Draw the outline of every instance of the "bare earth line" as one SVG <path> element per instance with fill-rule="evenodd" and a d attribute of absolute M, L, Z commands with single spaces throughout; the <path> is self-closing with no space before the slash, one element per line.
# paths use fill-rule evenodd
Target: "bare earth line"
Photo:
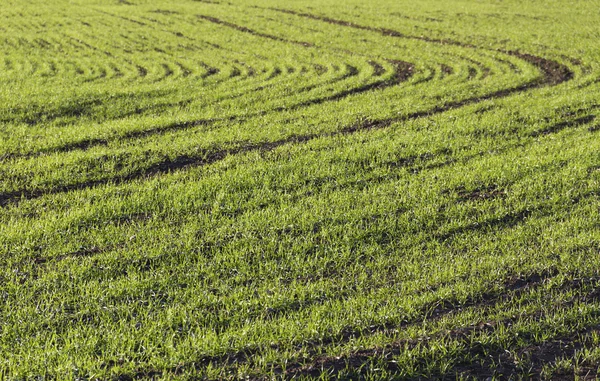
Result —
<path fill-rule="evenodd" d="M 364 130 L 385 128 L 396 122 L 404 121 L 441 113 L 454 109 L 492 99 L 499 99 L 535 88 L 557 85 L 573 79 L 573 73 L 569 68 L 557 62 L 530 54 L 511 51 L 504 53 L 513 55 L 522 59 L 537 67 L 544 74 L 541 78 L 507 89 L 500 90 L 490 94 L 447 103 L 428 110 L 416 112 L 400 117 L 377 120 L 369 120 L 343 128 L 339 131 L 323 134 L 312 134 L 292 136 L 272 142 L 252 143 L 239 142 L 240 148 L 212 151 L 206 151 L 194 156 L 183 155 L 174 159 L 157 163 L 143 170 L 137 171 L 118 178 L 103 179 L 60 187 L 50 190 L 23 190 L 0 193 L 0 207 L 23 200 L 38 198 L 42 196 L 90 188 L 110 183 L 117 184 L 141 178 L 183 169 L 211 164 L 221 160 L 232 154 L 254 151 L 270 151 L 288 143 L 303 143 L 317 138 L 332 137 Z M 402 34 L 388 29 L 380 29 L 308 14 L 276 9 L 278 11 L 363 30 L 375 31 L 387 36 L 398 37 L 406 37 Z M 412 74 L 412 64 L 406 63 L 401 63 L 397 75 L 401 81 L 409 78 Z M 476 48 L 471 45 L 448 40 L 439 40 L 422 37 L 407 37 L 426 41 L 444 44 L 452 44 L 470 48 Z M 250 33 L 261 34 L 239 26 L 206 16 L 206 20 L 238 29 Z M 369 84 L 367 91 L 372 89 Z"/>

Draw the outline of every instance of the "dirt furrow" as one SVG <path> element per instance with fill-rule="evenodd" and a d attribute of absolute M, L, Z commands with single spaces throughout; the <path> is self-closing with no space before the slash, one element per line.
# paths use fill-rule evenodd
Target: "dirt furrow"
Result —
<path fill-rule="evenodd" d="M 551 363 L 564 356 L 573 356 L 575 352 L 585 347 L 586 338 L 591 338 L 591 334 L 600 332 L 600 327 L 586 327 L 577 335 L 559 336 L 550 341 L 538 342 L 534 340 L 529 345 L 509 351 L 495 343 L 473 345 L 472 338 L 474 334 L 494 331 L 500 327 L 505 327 L 525 318 L 540 322 L 548 316 L 546 310 L 541 310 L 529 316 L 517 316 L 500 321 L 484 321 L 478 324 L 414 340 L 401 340 L 380 348 L 363 349 L 342 357 L 320 356 L 309 362 L 287 365 L 286 369 L 278 369 L 285 379 L 293 379 L 302 376 L 317 377 L 324 373 L 334 376 L 351 369 L 359 374 L 370 371 L 368 364 L 376 360 L 379 367 L 383 361 L 388 371 L 401 371 L 393 357 L 411 349 L 428 346 L 435 339 L 447 339 L 465 344 L 464 352 L 470 358 L 481 358 L 483 362 L 473 361 L 469 363 L 459 363 L 438 376 L 451 376 L 457 373 L 481 379 L 501 375 L 507 379 L 517 378 L 525 370 L 514 358 L 522 358 L 526 354 L 529 360 L 528 369 L 530 377 L 539 378 L 544 365 Z M 600 298 L 597 288 L 600 280 L 597 276 L 592 278 L 575 280 L 563 285 L 562 290 L 575 290 L 591 286 L 592 290 L 582 297 L 576 297 L 563 304 L 562 308 L 569 308 L 579 301 L 590 302 L 598 302 Z"/>
<path fill-rule="evenodd" d="M 307 47 L 313 46 L 313 44 L 308 42 L 288 40 L 281 37 L 268 34 L 256 31 L 252 29 L 219 19 L 215 17 L 204 15 L 196 15 L 197 18 L 205 20 L 210 22 L 228 27 L 236 30 L 256 36 L 272 40 L 281 42 L 290 43 Z"/>
<path fill-rule="evenodd" d="M 544 75 L 540 78 L 508 89 L 504 89 L 488 94 L 451 102 L 426 110 L 414 112 L 400 117 L 377 120 L 369 120 L 343 128 L 338 132 L 322 134 L 313 134 L 293 136 L 273 142 L 254 143 L 235 149 L 209 152 L 201 156 L 189 156 L 185 155 L 153 165 L 143 170 L 133 172 L 120 178 L 110 178 L 70 185 L 49 190 L 26 190 L 7 192 L 0 195 L 0 206 L 23 199 L 32 199 L 48 194 L 65 192 L 73 190 L 84 189 L 108 183 L 119 183 L 190 167 L 211 164 L 220 160 L 231 154 L 260 150 L 269 151 L 286 144 L 307 142 L 316 138 L 331 137 L 341 134 L 349 134 L 364 130 L 385 128 L 394 123 L 437 114 L 487 100 L 498 99 L 535 88 L 546 86 L 555 86 L 573 78 L 573 72 L 568 68 L 560 63 L 530 54 L 513 51 L 506 51 L 505 53 L 521 58 L 537 68 Z M 412 64 L 400 61 L 395 61 L 396 69 L 395 79 L 372 84 L 318 100 L 311 100 L 299 107 L 337 100 L 349 95 L 372 90 L 378 88 L 395 85 L 409 78 L 413 72 Z M 391 30 L 362 26 L 354 23 L 290 11 L 276 9 L 280 11 L 358 29 L 373 31 L 395 37 L 406 37 L 402 34 Z M 198 17 L 209 21 L 260 36 L 281 41 L 280 37 L 262 34 L 245 27 L 230 23 L 208 16 L 197 15 Z M 413 37 L 419 39 L 424 39 L 429 42 L 448 43 L 470 48 L 476 48 L 474 46 L 451 41 L 431 39 L 424 37 Z M 303 46 L 310 46 L 303 43 L 299 44 Z"/>
<path fill-rule="evenodd" d="M 489 50 L 475 45 L 448 39 L 438 39 L 425 36 L 415 36 L 409 35 L 390 29 L 361 25 L 356 23 L 308 13 L 278 8 L 268 8 L 274 11 L 290 14 L 301 17 L 326 22 L 326 23 L 379 33 L 386 36 L 417 40 L 445 45 L 451 45 L 473 49 Z M 568 67 L 558 62 L 527 53 L 512 50 L 492 49 L 490 50 L 510 55 L 517 57 L 537 67 L 544 75 L 542 83 L 532 83 L 521 91 L 535 86 L 546 85 L 557 85 L 573 78 L 574 74 Z"/>
<path fill-rule="evenodd" d="M 446 332 L 441 332 L 436 335 L 414 340 L 401 340 L 380 348 L 364 349 L 342 357 L 333 357 L 319 355 L 327 345 L 347 342 L 356 337 L 377 333 L 394 334 L 399 330 L 413 324 L 421 324 L 424 319 L 431 321 L 467 309 L 480 309 L 489 308 L 504 302 L 517 299 L 523 294 L 536 289 L 558 274 L 556 270 L 551 270 L 541 273 L 535 273 L 526 277 L 514 277 L 507 279 L 503 286 L 504 291 L 497 294 L 485 294 L 460 304 L 443 302 L 423 307 L 422 311 L 425 316 L 399 325 L 382 325 L 360 330 L 347 330 L 336 336 L 304 343 L 296 346 L 296 350 L 305 350 L 312 359 L 299 363 L 289 363 L 285 369 L 274 365 L 275 372 L 286 378 L 296 378 L 302 376 L 317 377 L 324 372 L 335 375 L 348 368 L 359 369 L 374 358 L 388 360 L 387 365 L 394 371 L 395 363 L 391 357 L 409 349 L 427 345 L 435 339 L 444 338 L 468 343 L 473 333 L 493 331 L 502 325 L 510 324 L 513 320 L 523 318 L 522 316 L 508 319 L 504 321 L 491 321 Z M 177 367 L 161 371 L 155 369 L 141 370 L 132 375 L 124 375 L 133 379 L 142 379 L 151 375 L 176 374 L 189 369 L 201 370 L 210 365 L 224 365 L 230 368 L 234 368 L 242 364 L 252 363 L 253 359 L 267 348 L 249 347 L 241 351 L 199 358 L 188 364 L 183 364 Z M 570 280 L 558 288 L 562 291 L 577 290 L 599 284 L 599 277 Z M 594 289 L 581 299 L 587 302 L 600 300 L 600 294 Z M 474 356 L 481 354 L 483 348 L 467 346 L 467 351 Z M 531 318 L 540 320 L 545 317 L 545 312 L 538 312 Z M 565 304 L 564 308 L 571 306 L 580 299 L 574 298 Z M 505 352 L 491 347 L 490 350 L 500 356 Z M 270 349 L 280 349 L 280 344 L 272 343 Z"/>

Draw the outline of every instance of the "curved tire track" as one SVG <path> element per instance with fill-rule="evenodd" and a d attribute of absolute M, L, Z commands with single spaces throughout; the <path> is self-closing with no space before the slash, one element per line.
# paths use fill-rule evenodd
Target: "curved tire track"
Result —
<path fill-rule="evenodd" d="M 376 120 L 371 120 L 345 127 L 338 131 L 324 134 L 316 134 L 296 135 L 270 142 L 252 143 L 238 142 L 238 148 L 209 151 L 205 151 L 196 156 L 184 155 L 155 164 L 143 170 L 133 172 L 121 177 L 104 179 L 59 187 L 49 190 L 19 190 L 0 194 L 0 205 L 6 205 L 24 199 L 32 199 L 47 195 L 89 188 L 110 183 L 119 183 L 187 168 L 208 165 L 221 160 L 230 155 L 254 151 L 271 151 L 283 145 L 303 143 L 318 138 L 332 137 L 343 134 L 349 134 L 364 130 L 385 128 L 396 122 L 400 122 L 441 113 L 487 100 L 503 98 L 532 89 L 547 86 L 556 86 L 572 79 L 575 74 L 567 67 L 557 62 L 527 53 L 497 50 L 497 51 L 517 57 L 536 67 L 543 75 L 539 78 L 508 89 L 504 89 L 488 94 L 451 102 L 426 110 L 414 112 L 399 117 Z M 375 82 L 356 89 L 351 89 L 338 94 L 316 100 L 309 100 L 295 107 L 303 107 L 341 99 L 347 96 L 395 85 L 411 77 L 414 65 L 400 61 L 393 61 L 397 68 L 393 80 Z M 416 39 L 434 43 L 450 44 L 468 48 L 477 48 L 476 46 L 450 40 L 441 40 L 424 37 L 407 36 L 399 32 L 389 29 L 364 26 L 355 23 L 288 10 L 272 9 L 278 11 L 356 29 L 377 32 L 385 36 Z M 198 15 L 199 18 L 244 32 L 277 41 L 289 42 L 311 48 L 312 44 L 295 41 L 288 41 L 280 37 L 265 34 L 209 16 Z M 86 147 L 96 143 L 102 144 L 102 141 L 90 141 L 74 148 Z M 172 128 L 193 126 L 195 122 L 178 126 Z M 274 111 L 281 111 L 287 108 L 281 108 Z"/>

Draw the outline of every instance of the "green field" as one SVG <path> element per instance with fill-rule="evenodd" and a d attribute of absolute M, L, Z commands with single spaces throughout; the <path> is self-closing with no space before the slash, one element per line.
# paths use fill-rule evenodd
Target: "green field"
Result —
<path fill-rule="evenodd" d="M 600 365 L 600 114 L 600 3 L 596 1 L 534 0 L 288 0 L 5 0 L 0 7 L 0 364 L 0 380 L 374 379 L 595 379 Z"/>

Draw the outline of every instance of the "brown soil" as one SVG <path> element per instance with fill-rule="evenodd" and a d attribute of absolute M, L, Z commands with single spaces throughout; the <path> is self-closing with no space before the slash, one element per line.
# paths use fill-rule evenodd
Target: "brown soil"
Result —
<path fill-rule="evenodd" d="M 550 364 L 563 357 L 572 357 L 577 351 L 586 347 L 591 348 L 588 342 L 592 334 L 600 332 L 599 327 L 589 327 L 567 337 L 557 337 L 549 341 L 529 345 L 509 351 L 505 348 L 483 345 L 473 346 L 471 340 L 473 333 L 482 332 L 492 332 L 501 326 L 511 325 L 514 320 L 524 317 L 514 317 L 501 322 L 489 321 L 447 332 L 443 337 L 453 340 L 464 342 L 466 346 L 464 354 L 483 361 L 472 361 L 468 363 L 459 364 L 437 377 L 453 377 L 457 374 L 482 379 L 495 376 L 504 379 L 517 379 L 527 369 L 530 379 L 539 379 L 544 365 Z M 337 375 L 345 371 L 351 370 L 360 375 L 369 370 L 369 364 L 376 360 L 379 367 L 385 366 L 386 370 L 393 372 L 400 370 L 392 358 L 408 349 L 427 345 L 432 338 L 426 337 L 418 340 L 402 340 L 384 347 L 360 350 L 340 357 L 321 356 L 310 362 L 302 364 L 289 364 L 283 374 L 288 379 L 304 376 L 317 377 L 324 372 L 330 375 Z M 598 285 L 599 278 L 588 278 L 569 282 L 562 288 L 575 290 L 585 286 Z M 596 289 L 580 299 L 586 302 L 600 300 L 600 293 Z M 516 290 L 530 287 L 530 282 L 525 279 L 515 283 Z M 591 377 L 596 375 L 596 368 L 584 368 L 581 376 Z M 565 374 L 556 374 L 553 379 L 573 379 L 573 372 Z M 540 312 L 528 318 L 539 320 L 545 318 L 545 312 Z M 521 364 L 514 360 L 526 358 L 526 364 Z M 575 304 L 576 298 L 565 304 L 565 307 Z M 532 281 L 534 283 L 544 281 L 536 276 Z"/>
<path fill-rule="evenodd" d="M 377 32 L 383 35 L 387 36 L 418 40 L 446 45 L 453 45 L 462 47 L 476 49 L 484 49 L 475 45 L 448 39 L 439 39 L 422 36 L 416 36 L 406 35 L 400 32 L 385 28 L 366 26 L 347 21 L 340 20 L 322 16 L 285 9 L 275 8 L 270 8 L 271 10 L 294 15 L 311 19 L 323 21 L 331 24 L 354 28 L 355 29 Z M 556 85 L 572 79 L 574 74 L 568 67 L 557 62 L 530 54 L 516 51 L 509 51 L 498 49 L 495 51 L 515 56 L 526 61 L 540 69 L 544 76 L 542 85 Z"/>
<path fill-rule="evenodd" d="M 242 26 L 229 22 L 211 16 L 201 15 L 196 15 L 197 18 L 201 19 L 217 24 L 229 27 L 239 31 L 247 33 L 252 35 L 261 37 L 277 41 L 283 42 L 290 43 L 307 47 L 314 46 L 311 43 L 298 41 L 288 40 L 281 37 L 258 32 L 249 28 Z"/>
<path fill-rule="evenodd" d="M 274 370 L 285 378 L 292 378 L 302 376 L 317 377 L 324 371 L 335 375 L 349 367 L 359 369 L 373 358 L 392 360 L 391 356 L 396 355 L 409 348 L 421 345 L 425 345 L 430 341 L 431 337 L 415 340 L 403 340 L 382 348 L 373 348 L 361 350 L 343 357 L 318 356 L 324 347 L 333 343 L 342 343 L 363 335 L 368 335 L 376 333 L 387 333 L 392 334 L 409 325 L 422 323 L 424 319 L 429 321 L 439 319 L 450 314 L 458 312 L 465 308 L 483 308 L 492 306 L 500 301 L 513 299 L 530 289 L 538 287 L 558 273 L 554 269 L 541 273 L 536 273 L 523 277 L 511 277 L 503 283 L 502 292 L 485 294 L 459 304 L 445 301 L 428 306 L 424 306 L 422 310 L 425 316 L 398 325 L 392 324 L 373 325 L 366 329 L 349 328 L 338 335 L 312 342 L 306 342 L 298 345 L 297 349 L 308 349 L 309 355 L 314 357 L 305 364 L 293 363 L 288 365 L 285 372 L 278 367 Z M 150 374 L 176 374 L 186 368 L 202 369 L 210 364 L 214 365 L 224 365 L 234 368 L 240 364 L 251 363 L 254 357 L 263 352 L 264 348 L 258 347 L 248 347 L 241 351 L 212 356 L 206 356 L 196 360 L 192 363 L 167 370 L 163 373 L 155 370 L 145 370 L 133 375 L 131 379 L 141 379 Z M 471 332 L 479 330 L 494 330 L 501 322 L 484 322 L 475 326 L 455 330 L 443 334 L 450 338 L 467 340 Z M 571 288 L 580 288 L 588 284 L 596 279 L 587 279 L 569 283 L 564 287 Z M 387 362 L 388 370 L 394 370 L 396 365 L 392 362 Z M 274 350 L 280 348 L 276 342 L 269 347 Z"/>
<path fill-rule="evenodd" d="M 469 201 L 474 201 L 489 200 L 498 198 L 502 198 L 506 196 L 506 192 L 497 188 L 496 186 L 491 186 L 487 187 L 483 187 L 473 190 L 467 190 L 463 188 L 457 189 L 458 196 L 458 201 L 462 202 Z"/>
<path fill-rule="evenodd" d="M 540 57 L 515 51 L 504 51 L 504 53 L 518 57 L 537 67 L 544 75 L 540 79 L 511 88 L 497 91 L 493 93 L 452 102 L 437 106 L 429 110 L 415 112 L 401 117 L 378 120 L 366 120 L 360 123 L 343 128 L 340 132 L 319 135 L 315 134 L 300 136 L 294 136 L 274 142 L 256 143 L 246 145 L 236 149 L 208 152 L 200 156 L 183 156 L 154 165 L 142 171 L 135 172 L 121 178 L 104 179 L 92 182 L 71 185 L 44 191 L 40 190 L 30 191 L 25 190 L 9 192 L 0 194 L 0 206 L 23 199 L 29 199 L 39 197 L 46 194 L 58 193 L 78 189 L 83 189 L 113 182 L 118 183 L 134 179 L 194 166 L 200 166 L 210 164 L 223 159 L 230 154 L 259 150 L 268 151 L 288 143 L 301 143 L 320 137 L 325 137 L 353 133 L 361 130 L 378 129 L 387 127 L 393 123 L 436 114 L 491 99 L 498 99 L 534 88 L 544 86 L 553 86 L 572 79 L 573 74 L 565 65 Z M 392 80 L 375 82 L 361 87 L 352 89 L 330 96 L 304 102 L 295 106 L 297 108 L 338 100 L 350 95 L 387 87 L 395 85 L 407 79 L 412 75 L 414 66 L 409 63 L 401 61 L 391 61 L 396 67 L 395 74 Z M 476 48 L 475 46 L 454 41 L 432 39 L 425 37 L 410 37 L 391 30 L 371 27 L 334 19 L 286 10 L 274 9 L 278 11 L 358 29 L 374 31 L 394 37 L 413 38 L 432 42 L 457 45 L 470 48 Z M 279 37 L 265 34 L 209 16 L 198 15 L 197 17 L 205 20 L 259 36 L 280 41 L 290 42 L 304 46 L 310 46 L 305 43 L 285 40 Z M 94 144 L 106 144 L 103 139 L 91 139 L 87 141 L 74 143 L 74 148 L 82 148 Z M 206 121 L 189 122 L 192 126 L 196 123 L 210 123 Z M 188 127 L 181 125 L 174 128 Z"/>

